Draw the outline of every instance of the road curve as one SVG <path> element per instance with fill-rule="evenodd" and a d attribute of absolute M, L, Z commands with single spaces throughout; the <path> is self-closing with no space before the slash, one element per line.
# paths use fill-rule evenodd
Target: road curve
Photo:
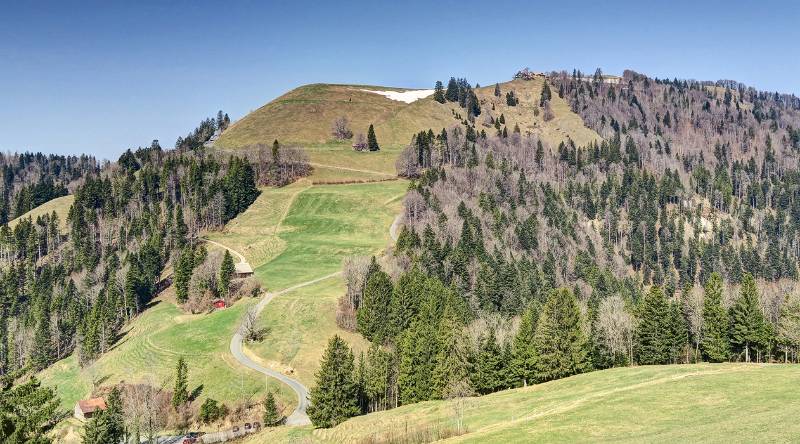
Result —
<path fill-rule="evenodd" d="M 209 243 L 227 250 L 232 254 L 237 257 L 240 263 L 244 263 L 247 262 L 245 257 L 237 251 L 227 246 L 215 241 L 205 238 L 200 238 L 203 242 Z"/>
<path fill-rule="evenodd" d="M 230 350 L 235 359 L 244 366 L 280 381 L 288 386 L 294 391 L 298 398 L 298 404 L 295 410 L 287 417 L 286 425 L 306 425 L 311 423 L 306 411 L 309 405 L 308 390 L 302 383 L 280 372 L 265 367 L 257 363 L 244 354 L 243 349 L 243 339 L 241 331 L 237 331 L 231 339 Z M 255 314 L 257 318 L 265 307 L 274 297 L 282 295 L 303 287 L 340 275 L 340 271 L 325 276 L 301 283 L 287 288 L 277 292 L 270 292 L 264 295 L 264 296 L 255 307 Z"/>

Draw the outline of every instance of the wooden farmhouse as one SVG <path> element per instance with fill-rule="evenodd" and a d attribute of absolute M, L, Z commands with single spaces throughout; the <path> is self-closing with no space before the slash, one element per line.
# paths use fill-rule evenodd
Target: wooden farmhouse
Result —
<path fill-rule="evenodd" d="M 100 398 L 91 398 L 84 400 L 80 400 L 76 403 L 74 411 L 74 417 L 81 420 L 86 420 L 91 419 L 96 412 L 107 409 L 106 404 L 103 398 L 99 397 Z"/>

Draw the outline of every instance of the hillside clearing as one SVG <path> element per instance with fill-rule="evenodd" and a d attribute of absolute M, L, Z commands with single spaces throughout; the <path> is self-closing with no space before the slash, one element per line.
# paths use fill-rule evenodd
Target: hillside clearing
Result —
<path fill-rule="evenodd" d="M 67 218 L 70 208 L 74 201 L 74 195 L 66 195 L 51 200 L 35 208 L 8 222 L 9 228 L 13 229 L 20 221 L 29 217 L 35 222 L 38 217 L 46 214 L 50 214 L 55 211 L 59 219 L 59 228 L 63 233 L 68 229 Z"/>

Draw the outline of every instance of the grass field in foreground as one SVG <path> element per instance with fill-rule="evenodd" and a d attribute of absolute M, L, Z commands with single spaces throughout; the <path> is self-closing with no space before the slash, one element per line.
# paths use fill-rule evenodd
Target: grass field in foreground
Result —
<path fill-rule="evenodd" d="M 65 195 L 51 200 L 31 210 L 17 218 L 9 221 L 9 228 L 13 229 L 18 224 L 20 220 L 30 217 L 35 222 L 38 217 L 45 214 L 49 214 L 55 211 L 59 218 L 60 223 L 59 227 L 61 231 L 65 231 L 67 228 L 67 217 L 71 206 L 74 201 L 74 195 Z"/>
<path fill-rule="evenodd" d="M 653 366 L 613 369 L 589 373 L 526 388 L 505 391 L 478 398 L 468 398 L 464 404 L 463 420 L 468 432 L 447 442 L 505 443 L 534 442 L 790 442 L 800 434 L 800 424 L 795 418 L 800 405 L 800 367 L 788 365 L 731 364 L 699 364 L 695 365 Z M 274 429 L 253 437 L 245 443 L 270 442 L 320 442 L 359 443 L 371 438 L 379 439 L 389 433 L 399 437 L 404 430 L 432 426 L 452 426 L 456 417 L 453 401 L 430 401 L 352 419 L 332 429 Z"/>

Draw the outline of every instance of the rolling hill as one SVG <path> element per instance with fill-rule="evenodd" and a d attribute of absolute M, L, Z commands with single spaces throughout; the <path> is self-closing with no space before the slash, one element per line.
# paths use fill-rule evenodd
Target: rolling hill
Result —
<path fill-rule="evenodd" d="M 366 133 L 368 126 L 374 124 L 377 137 L 383 149 L 395 150 L 408 144 L 413 134 L 430 128 L 436 131 L 460 123 L 455 114 L 465 116 L 466 112 L 455 103 L 437 103 L 431 95 L 409 103 L 391 99 L 374 91 L 412 91 L 408 89 L 377 86 L 321 84 L 313 84 L 296 88 L 254 111 L 230 126 L 215 143 L 216 147 L 224 149 L 240 148 L 261 143 L 270 144 L 274 140 L 307 147 L 338 146 L 349 150 L 349 143 L 336 143 L 332 141 L 331 128 L 333 121 L 340 116 L 347 116 L 353 133 Z M 489 114 L 496 118 L 503 114 L 510 132 L 518 124 L 523 133 L 529 132 L 540 135 L 554 145 L 570 136 L 579 146 L 600 138 L 595 132 L 585 127 L 580 117 L 572 112 L 565 101 L 554 95 L 552 102 L 555 119 L 545 122 L 541 113 L 535 113 L 545 78 L 540 76 L 528 81 L 519 79 L 500 84 L 501 97 L 494 97 L 494 85 L 474 89 L 481 103 L 482 113 L 475 120 L 479 128 Z M 520 99 L 518 106 L 507 106 L 504 93 L 513 90 Z M 318 160 L 313 150 L 309 153 L 313 161 Z M 487 133 L 494 129 L 487 127 Z"/>
<path fill-rule="evenodd" d="M 588 373 L 525 388 L 503 391 L 478 398 L 465 398 L 458 408 L 455 401 L 429 401 L 351 419 L 332 429 L 288 428 L 269 429 L 245 442 L 249 444 L 268 442 L 388 443 L 393 442 L 433 442 L 438 434 L 452 430 L 460 415 L 467 433 L 444 440 L 450 442 L 506 443 L 515 442 L 715 442 L 789 441 L 800 432 L 800 427 L 793 417 L 798 405 L 797 397 L 800 372 L 796 367 L 785 365 L 728 364 L 699 364 L 695 365 L 627 367 Z"/>

